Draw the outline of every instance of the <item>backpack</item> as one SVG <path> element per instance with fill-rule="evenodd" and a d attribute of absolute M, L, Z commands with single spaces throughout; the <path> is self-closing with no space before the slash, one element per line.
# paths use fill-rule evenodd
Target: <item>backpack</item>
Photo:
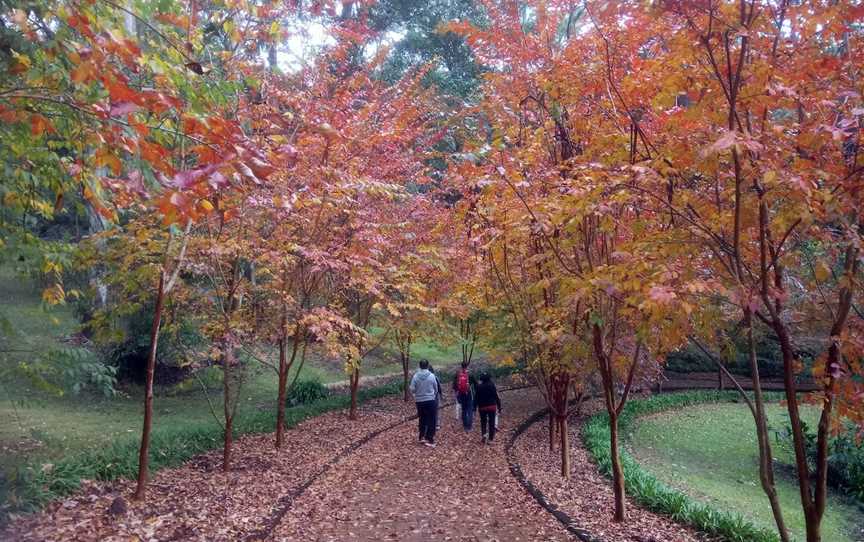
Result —
<path fill-rule="evenodd" d="M 457 393 L 461 395 L 465 395 L 470 393 L 469 378 L 467 371 L 463 370 L 458 373 L 457 378 L 456 385 Z"/>

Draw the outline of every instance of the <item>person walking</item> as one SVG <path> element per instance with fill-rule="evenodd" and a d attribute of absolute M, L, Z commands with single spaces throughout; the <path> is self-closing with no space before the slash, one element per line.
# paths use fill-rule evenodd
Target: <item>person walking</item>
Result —
<path fill-rule="evenodd" d="M 468 374 L 468 362 L 462 362 L 461 368 L 457 373 L 453 382 L 453 388 L 456 398 L 461 410 L 461 420 L 463 425 L 463 429 L 468 432 L 472 429 L 473 423 L 474 408 L 472 404 L 472 388 L 477 385 L 473 377 Z"/>
<path fill-rule="evenodd" d="M 413 376 L 409 388 L 414 397 L 418 415 L 419 435 L 419 442 L 429 447 L 435 447 L 434 439 L 435 435 L 435 411 L 439 386 L 437 378 L 429 369 L 429 363 L 426 359 L 419 361 L 419 369 Z"/>
<path fill-rule="evenodd" d="M 430 363 L 428 369 L 432 374 L 436 376 L 437 386 L 437 392 L 435 402 L 434 412 L 434 416 L 436 432 L 440 429 L 441 425 L 440 418 L 440 401 L 443 394 L 441 386 L 440 381 L 435 374 L 435 370 Z"/>
<path fill-rule="evenodd" d="M 482 443 L 493 442 L 496 431 L 496 422 L 497 414 L 501 412 L 501 402 L 496 387 L 489 374 L 485 372 L 480 375 L 480 380 L 476 387 L 475 399 L 476 407 L 479 412 L 481 425 Z"/>

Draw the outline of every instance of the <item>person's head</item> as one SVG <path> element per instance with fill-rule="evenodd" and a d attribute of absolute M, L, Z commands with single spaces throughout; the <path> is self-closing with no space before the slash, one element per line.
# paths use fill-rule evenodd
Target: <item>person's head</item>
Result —
<path fill-rule="evenodd" d="M 491 377 L 489 373 L 484 371 L 479 376 L 479 378 L 480 382 L 485 383 L 491 381 Z"/>
<path fill-rule="evenodd" d="M 463 361 L 462 363 L 461 361 L 461 368 L 466 371 L 469 365 L 467 361 Z"/>
<path fill-rule="evenodd" d="M 419 365 L 420 369 L 427 370 L 429 369 L 429 361 L 424 359 L 422 360 L 420 360 Z"/>

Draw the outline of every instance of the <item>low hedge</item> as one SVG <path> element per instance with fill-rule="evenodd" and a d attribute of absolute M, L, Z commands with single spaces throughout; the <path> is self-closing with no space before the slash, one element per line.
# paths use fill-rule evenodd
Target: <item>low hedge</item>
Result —
<path fill-rule="evenodd" d="M 739 514 L 717 510 L 707 504 L 699 502 L 680 491 L 666 485 L 640 466 L 627 452 L 620 449 L 622 467 L 625 475 L 625 492 L 645 508 L 670 517 L 676 521 L 730 542 L 777 542 L 779 538 L 776 533 L 755 526 Z M 619 429 L 623 435 L 639 417 L 663 411 L 700 404 L 716 402 L 737 402 L 742 400 L 736 391 L 692 391 L 672 394 L 655 395 L 645 399 L 637 399 L 628 403 L 619 419 Z M 608 415 L 604 412 L 591 417 L 583 427 L 581 433 L 584 444 L 603 474 L 611 478 L 612 472 Z"/>
<path fill-rule="evenodd" d="M 38 463 L 24 465 L 9 479 L 10 492 L 4 505 L 6 512 L 38 510 L 49 502 L 74 492 L 84 479 L 108 481 L 123 478 L 134 479 L 137 475 L 139 441 L 135 439 L 124 439 L 99 448 L 86 451 L 58 461 L 48 470 Z M 222 446 L 223 434 L 221 427 L 214 423 L 197 423 L 189 425 L 155 428 L 151 435 L 149 468 L 152 473 L 163 468 L 176 466 L 199 454 Z M 348 395 L 333 395 L 319 400 L 285 409 L 285 425 L 290 428 L 307 419 L 332 411 L 347 408 L 351 402 Z M 276 410 L 259 410 L 236 419 L 235 436 L 274 431 Z M 358 398 L 361 402 L 401 393 L 401 382 L 392 383 L 360 390 Z M 4 515 L 0 513 L 0 524 Z"/>

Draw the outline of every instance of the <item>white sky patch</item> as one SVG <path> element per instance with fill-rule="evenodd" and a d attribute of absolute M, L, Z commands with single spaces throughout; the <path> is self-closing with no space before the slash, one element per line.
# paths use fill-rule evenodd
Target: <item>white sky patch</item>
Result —
<path fill-rule="evenodd" d="M 317 55 L 327 48 L 336 45 L 336 40 L 330 32 L 328 26 L 319 21 L 301 20 L 293 20 L 286 25 L 289 36 L 287 40 L 279 44 L 277 51 L 277 64 L 281 71 L 288 73 L 296 72 L 313 63 Z M 405 30 L 385 32 L 367 44 L 364 55 L 368 61 L 374 58 L 382 48 L 390 46 L 403 38 L 406 34 Z"/>
<path fill-rule="evenodd" d="M 289 38 L 278 47 L 277 54 L 277 65 L 283 72 L 295 72 L 312 63 L 316 55 L 324 48 L 335 45 L 336 41 L 329 32 L 325 25 L 316 21 L 302 21 L 298 20 L 288 25 Z"/>

